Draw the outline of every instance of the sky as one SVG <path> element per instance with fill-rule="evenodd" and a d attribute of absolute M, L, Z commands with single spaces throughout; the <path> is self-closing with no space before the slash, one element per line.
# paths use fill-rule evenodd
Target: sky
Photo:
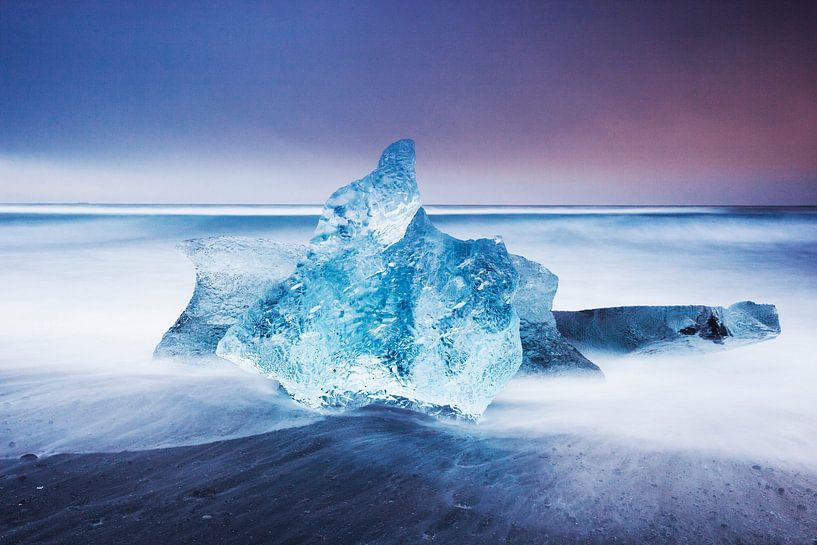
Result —
<path fill-rule="evenodd" d="M 332 2 L 0 0 L 0 202 L 277 203 L 322 203 L 335 188 L 370 172 L 384 146 L 406 136 L 416 140 L 418 181 L 426 203 L 499 204 L 817 204 L 817 2 L 545 2 L 376 1 Z"/>

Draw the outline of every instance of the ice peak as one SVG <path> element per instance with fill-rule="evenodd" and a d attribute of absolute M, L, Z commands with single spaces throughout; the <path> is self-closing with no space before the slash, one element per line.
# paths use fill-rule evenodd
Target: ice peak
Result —
<path fill-rule="evenodd" d="M 410 171 L 414 171 L 416 157 L 415 152 L 415 142 L 411 139 L 401 139 L 389 145 L 382 153 L 378 165 L 378 169 L 391 169 L 396 168 L 400 170 Z"/>
<path fill-rule="evenodd" d="M 333 250 L 337 244 L 346 245 L 351 239 L 361 240 L 367 238 L 382 247 L 390 245 L 400 239 L 420 205 L 420 197 L 415 174 L 415 153 L 413 140 L 405 139 L 393 143 L 385 149 L 375 170 L 365 177 L 336 190 L 326 203 L 312 242 L 317 246 Z"/>

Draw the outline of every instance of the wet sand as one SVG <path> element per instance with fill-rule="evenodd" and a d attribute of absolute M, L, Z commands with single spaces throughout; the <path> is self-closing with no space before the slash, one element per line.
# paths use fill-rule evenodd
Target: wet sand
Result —
<path fill-rule="evenodd" d="M 698 452 L 649 451 L 590 438 L 562 435 L 523 439 L 502 439 L 439 423 L 418 414 L 393 409 L 367 408 L 346 416 L 331 417 L 306 426 L 210 444 L 134 452 L 56 455 L 32 460 L 0 460 L 0 540 L 1 544 L 66 543 L 100 544 L 343 543 L 391 544 L 396 543 L 656 543 L 817 544 L 817 475 L 804 470 L 768 466 L 761 461 L 720 458 Z"/>

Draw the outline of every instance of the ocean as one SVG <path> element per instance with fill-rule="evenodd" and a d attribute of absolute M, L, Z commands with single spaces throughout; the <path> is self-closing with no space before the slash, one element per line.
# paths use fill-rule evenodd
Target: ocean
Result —
<path fill-rule="evenodd" d="M 134 542 L 225 543 L 265 536 L 273 542 L 410 543 L 431 540 L 446 543 L 679 543 L 810 543 L 817 530 L 817 395 L 817 208 L 665 207 L 519 207 L 429 206 L 432 220 L 442 230 L 461 238 L 502 236 L 509 250 L 544 264 L 560 277 L 554 309 L 569 310 L 622 305 L 729 304 L 742 300 L 776 304 L 783 333 L 775 339 L 730 350 L 643 355 L 587 354 L 604 370 L 604 380 L 572 377 L 516 378 L 506 385 L 477 424 L 447 421 L 395 409 L 364 409 L 338 414 L 316 414 L 293 403 L 271 380 L 242 371 L 227 362 L 200 364 L 152 360 L 152 350 L 189 301 L 194 285 L 194 269 L 176 246 L 185 239 L 221 235 L 257 236 L 292 242 L 307 242 L 316 224 L 319 206 L 1 205 L 0 214 L 0 485 L 9 499 L 0 512 L 5 524 L 0 543 L 112 542 L 130 535 Z M 17 460 L 34 453 L 41 464 Z"/>
<path fill-rule="evenodd" d="M 745 299 L 777 305 L 783 333 L 774 340 L 731 350 L 655 357 L 592 355 L 606 375 L 604 382 L 573 379 L 526 379 L 510 382 L 475 428 L 482 433 L 534 435 L 539 433 L 576 432 L 660 447 L 721 450 L 740 457 L 760 456 L 817 468 L 817 336 L 817 208 L 637 207 L 515 207 L 429 206 L 433 221 L 443 230 L 462 239 L 501 235 L 509 250 L 547 265 L 561 280 L 553 308 L 563 310 L 625 305 L 728 304 Z M 220 235 L 260 236 L 291 242 L 307 242 L 317 220 L 318 206 L 28 205 L 4 205 L 0 207 L 0 378 L 0 456 L 17 456 L 23 453 L 85 452 L 192 444 L 259 433 L 312 421 L 317 417 L 288 404 L 266 379 L 241 372 L 229 365 L 200 367 L 151 360 L 152 349 L 188 302 L 194 285 L 194 269 L 176 247 L 184 239 Z"/>

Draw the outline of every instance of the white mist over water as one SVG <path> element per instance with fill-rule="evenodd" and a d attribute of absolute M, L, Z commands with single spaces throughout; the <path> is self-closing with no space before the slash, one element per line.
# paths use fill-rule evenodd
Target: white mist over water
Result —
<path fill-rule="evenodd" d="M 730 350 L 655 356 L 586 354 L 604 370 L 607 379 L 595 382 L 575 379 L 522 379 L 513 382 L 499 395 L 480 425 L 493 433 L 533 435 L 557 432 L 589 434 L 603 440 L 624 441 L 644 448 L 705 450 L 736 457 L 817 466 L 817 340 L 813 333 L 817 324 L 817 218 L 809 214 L 756 211 L 715 216 L 648 217 L 640 216 L 565 218 L 555 221 L 508 223 L 492 227 L 505 231 L 509 249 L 547 264 L 561 279 L 555 309 L 580 309 L 606 306 L 687 304 L 726 305 L 745 299 L 777 304 L 783 333 L 775 340 Z"/>
<path fill-rule="evenodd" d="M 432 219 L 442 229 L 463 239 L 502 234 L 510 251 L 544 263 L 561 278 L 555 308 L 574 309 L 633 304 L 693 304 L 726 305 L 745 299 L 777 304 L 783 332 L 779 338 L 762 344 L 703 354 L 621 358 L 598 354 L 589 355 L 605 370 L 606 380 L 550 379 L 516 379 L 506 387 L 474 430 L 491 434 L 532 437 L 567 432 L 659 449 L 702 449 L 817 468 L 817 356 L 817 282 L 817 215 L 808 210 L 692 210 L 661 213 L 651 209 L 603 214 L 572 209 L 564 213 L 472 213 L 440 213 Z M 293 242 L 307 241 L 315 225 L 315 216 L 72 215 L 61 212 L 57 215 L 0 213 L 0 457 L 24 453 L 131 449 L 205 442 L 307 423 L 314 418 L 277 393 L 274 383 L 225 365 L 195 366 L 151 360 L 152 349 L 186 304 L 194 283 L 193 268 L 174 246 L 185 238 L 229 234 L 255 235 Z"/>

